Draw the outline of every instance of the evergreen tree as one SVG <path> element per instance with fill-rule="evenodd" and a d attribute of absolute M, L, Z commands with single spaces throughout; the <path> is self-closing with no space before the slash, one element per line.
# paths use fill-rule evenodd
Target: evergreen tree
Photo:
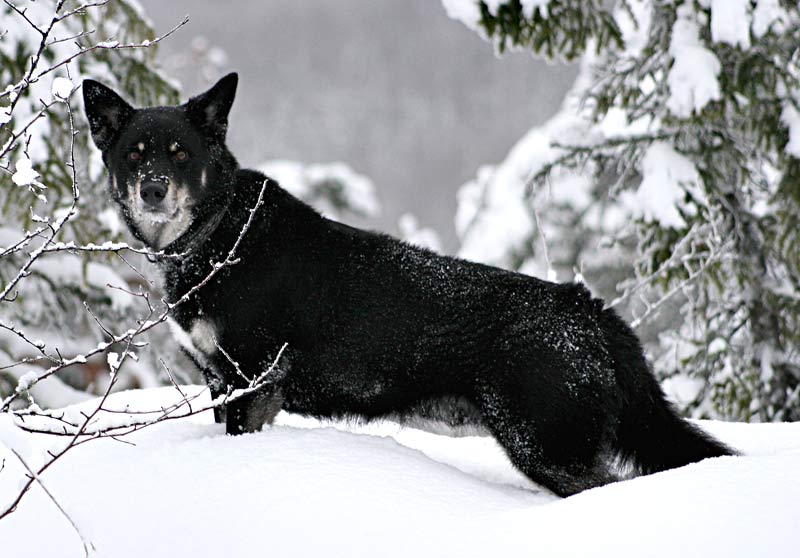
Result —
<path fill-rule="evenodd" d="M 546 57 L 583 58 L 583 68 L 574 92 L 558 116 L 520 142 L 501 166 L 486 169 L 461 191 L 458 220 L 465 254 L 525 270 L 549 269 L 554 276 L 554 260 L 580 268 L 586 258 L 597 266 L 599 244 L 613 245 L 624 261 L 613 270 L 618 274 L 630 261 L 635 275 L 620 280 L 621 299 L 633 303 L 635 325 L 657 324 L 660 334 L 649 346 L 657 373 L 674 381 L 688 374 L 696 387 L 682 403 L 696 416 L 752 420 L 800 420 L 800 104 L 800 5 L 778 0 L 620 0 L 615 3 L 569 0 L 497 0 L 477 3 L 470 0 L 443 0 L 447 12 L 489 39 L 498 51 L 521 48 Z M 489 233 L 495 244 L 475 240 L 492 227 L 501 227 L 503 210 L 520 213 L 508 234 Z M 658 316 L 672 304 L 681 305 L 677 320 Z M 551 252 L 543 253 L 541 232 Z"/>

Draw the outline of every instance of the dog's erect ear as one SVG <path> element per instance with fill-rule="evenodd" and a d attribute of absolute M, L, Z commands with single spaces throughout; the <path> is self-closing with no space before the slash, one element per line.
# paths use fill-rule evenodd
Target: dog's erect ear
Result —
<path fill-rule="evenodd" d="M 187 110 L 190 118 L 202 129 L 223 140 L 227 129 L 228 117 L 235 95 L 239 75 L 231 73 L 222 78 L 208 91 L 190 99 L 187 104 Z"/>
<path fill-rule="evenodd" d="M 86 79 L 83 83 L 83 95 L 86 114 L 94 142 L 101 151 L 105 151 L 110 148 L 116 135 L 125 124 L 133 113 L 134 109 L 116 93 L 106 86 L 94 80 Z"/>

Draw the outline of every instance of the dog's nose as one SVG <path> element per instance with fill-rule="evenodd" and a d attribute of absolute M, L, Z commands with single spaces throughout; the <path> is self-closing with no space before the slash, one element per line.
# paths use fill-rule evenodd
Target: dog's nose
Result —
<path fill-rule="evenodd" d="M 140 196 L 144 203 L 152 207 L 156 207 L 160 205 L 166 196 L 168 188 L 167 185 L 161 182 L 149 181 L 143 183 L 140 190 Z"/>

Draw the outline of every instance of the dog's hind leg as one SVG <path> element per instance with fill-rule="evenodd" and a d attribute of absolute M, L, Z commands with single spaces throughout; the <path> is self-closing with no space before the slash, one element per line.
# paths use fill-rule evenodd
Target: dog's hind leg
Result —
<path fill-rule="evenodd" d="M 608 429 L 605 424 L 606 416 L 593 401 L 582 401 L 560 391 L 555 385 L 530 386 L 528 382 L 509 382 L 511 375 L 481 389 L 477 397 L 477 402 L 484 418 L 483 422 L 503 448 L 514 466 L 535 482 L 563 497 L 619 480 L 606 464 Z"/>

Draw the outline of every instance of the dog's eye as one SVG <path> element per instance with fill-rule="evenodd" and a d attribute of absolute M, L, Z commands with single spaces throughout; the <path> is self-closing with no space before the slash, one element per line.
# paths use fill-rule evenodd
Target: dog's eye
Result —
<path fill-rule="evenodd" d="M 179 162 L 183 162 L 187 161 L 189 157 L 187 152 L 183 151 L 177 151 L 174 155 L 175 160 Z"/>
<path fill-rule="evenodd" d="M 134 150 L 130 152 L 129 151 L 128 158 L 130 161 L 135 162 L 139 161 L 141 158 L 141 152 L 137 150 Z"/>

